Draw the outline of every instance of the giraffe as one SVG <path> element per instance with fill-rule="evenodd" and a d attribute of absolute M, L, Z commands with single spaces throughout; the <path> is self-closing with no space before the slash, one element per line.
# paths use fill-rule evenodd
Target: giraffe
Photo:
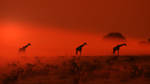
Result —
<path fill-rule="evenodd" d="M 113 52 L 114 56 L 117 51 L 118 55 L 119 57 L 119 53 L 120 47 L 127 46 L 127 44 L 125 43 L 121 44 L 120 44 L 114 47 L 113 50 Z"/>
<path fill-rule="evenodd" d="M 26 47 L 27 48 L 32 45 L 29 43 L 28 44 L 20 48 L 19 47 L 19 52 L 25 52 L 26 51 Z"/>
<path fill-rule="evenodd" d="M 77 56 L 80 51 L 80 55 L 81 57 L 82 49 L 86 44 L 87 46 L 87 43 L 85 42 L 84 43 L 76 48 L 76 54 Z"/>

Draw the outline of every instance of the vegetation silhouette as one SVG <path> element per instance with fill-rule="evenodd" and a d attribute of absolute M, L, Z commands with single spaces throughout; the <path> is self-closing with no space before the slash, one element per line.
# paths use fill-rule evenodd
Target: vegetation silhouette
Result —
<path fill-rule="evenodd" d="M 149 38 L 145 41 L 140 41 L 139 43 L 143 45 L 150 45 L 150 38 Z"/>
<path fill-rule="evenodd" d="M 35 63 L 27 63 L 23 66 L 22 66 L 17 63 L 10 65 L 15 67 L 17 68 L 13 71 L 12 71 L 7 75 L 5 75 L 4 79 L 1 81 L 5 84 L 14 84 L 18 82 L 19 80 L 23 80 L 32 76 L 33 77 L 41 75 L 42 76 L 52 75 L 55 74 L 59 76 L 60 74 L 60 78 L 63 77 L 66 79 L 72 77 L 73 77 L 73 84 L 78 84 L 81 82 L 86 82 L 89 80 L 93 80 L 95 76 L 96 77 L 97 77 L 105 79 L 110 79 L 112 73 L 110 72 L 112 71 L 118 73 L 116 72 L 124 73 L 121 71 L 123 67 L 124 72 L 129 72 L 127 77 L 125 74 L 126 78 L 122 78 L 123 80 L 121 81 L 126 81 L 130 79 L 131 78 L 141 77 L 143 75 L 144 71 L 143 66 L 142 68 L 137 64 L 135 64 L 135 61 L 138 60 L 133 58 L 129 59 L 124 59 L 120 61 L 119 52 L 121 47 L 126 46 L 128 45 L 125 43 L 117 45 L 113 48 L 113 55 L 117 55 L 115 56 L 113 56 L 113 58 L 106 61 L 106 63 L 101 61 L 104 61 L 95 57 L 94 56 L 94 60 L 91 55 L 91 57 L 85 57 L 81 57 L 81 54 L 82 54 L 82 50 L 85 45 L 87 45 L 87 42 L 84 42 L 84 43 L 77 47 L 76 50 L 76 55 L 80 54 L 80 56 L 78 56 L 74 56 L 74 57 L 70 62 L 67 60 L 65 61 L 69 63 L 67 66 L 64 62 L 64 65 L 55 65 L 47 63 L 42 63 L 41 59 L 39 57 L 35 57 Z M 26 52 L 26 50 L 30 45 L 31 47 L 31 43 L 28 43 L 28 44 L 24 46 L 19 49 L 19 52 Z M 120 33 L 116 33 L 114 34 L 110 34 L 107 36 L 110 36 L 125 39 Z M 144 75 L 148 78 L 150 78 L 150 71 L 147 71 L 148 75 Z M 113 64 L 113 66 L 112 65 L 108 65 L 107 62 Z M 60 70 L 63 66 L 64 70 Z M 150 40 L 149 38 L 147 42 L 150 42 Z M 101 74 L 99 74 L 95 72 L 99 72 Z M 78 57 L 81 58 L 82 59 L 78 59 Z M 66 72 L 68 74 L 63 74 Z M 128 65 L 125 64 L 128 63 Z M 112 67 L 114 66 L 116 66 L 116 67 Z M 70 73 L 71 71 L 71 75 Z M 125 79 L 127 80 L 124 80 Z"/>
<path fill-rule="evenodd" d="M 108 33 L 108 34 L 104 36 L 104 40 L 108 40 L 119 41 L 124 41 L 122 42 L 126 41 L 126 40 L 125 36 L 118 32 L 110 32 L 112 33 Z"/>

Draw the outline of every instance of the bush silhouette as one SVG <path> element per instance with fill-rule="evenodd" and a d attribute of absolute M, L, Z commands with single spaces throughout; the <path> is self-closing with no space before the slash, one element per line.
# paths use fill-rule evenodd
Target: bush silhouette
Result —
<path fill-rule="evenodd" d="M 121 33 L 117 32 L 112 32 L 110 33 L 109 33 L 106 35 L 104 37 L 105 40 L 109 40 L 120 41 L 126 41 L 125 35 L 124 37 Z"/>

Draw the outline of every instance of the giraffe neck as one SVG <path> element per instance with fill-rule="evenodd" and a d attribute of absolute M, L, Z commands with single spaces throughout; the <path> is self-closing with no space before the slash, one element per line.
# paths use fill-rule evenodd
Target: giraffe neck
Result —
<path fill-rule="evenodd" d="M 125 46 L 127 45 L 123 44 L 121 45 L 119 46 L 121 47 Z"/>
<path fill-rule="evenodd" d="M 82 44 L 81 47 L 83 47 L 87 44 Z"/>
<path fill-rule="evenodd" d="M 22 48 L 26 48 L 30 46 L 31 45 L 27 45 Z"/>

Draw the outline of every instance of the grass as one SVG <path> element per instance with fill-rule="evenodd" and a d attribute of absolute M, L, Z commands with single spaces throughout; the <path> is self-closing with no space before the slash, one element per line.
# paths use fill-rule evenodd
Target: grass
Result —
<path fill-rule="evenodd" d="M 8 73 L 2 72 L 1 77 L 0 83 L 5 84 L 51 84 L 49 83 L 56 84 L 60 83 L 65 84 L 80 84 L 78 83 L 84 84 L 88 84 L 93 83 L 98 84 L 101 83 L 103 84 L 111 82 L 114 83 L 118 83 L 122 84 L 124 82 L 133 84 L 134 83 L 138 80 L 139 82 L 148 83 L 150 82 L 150 57 L 148 56 L 122 56 L 118 57 L 108 56 L 107 57 L 103 56 L 89 56 L 75 57 L 65 58 L 65 56 L 63 57 L 58 57 L 59 60 L 62 60 L 55 63 L 50 63 L 48 59 L 49 58 L 41 59 L 40 57 L 36 57 L 35 56 L 34 61 L 21 64 L 22 61 L 18 62 L 12 62 L 11 64 L 7 64 L 8 68 L 11 68 L 6 72 Z"/>

